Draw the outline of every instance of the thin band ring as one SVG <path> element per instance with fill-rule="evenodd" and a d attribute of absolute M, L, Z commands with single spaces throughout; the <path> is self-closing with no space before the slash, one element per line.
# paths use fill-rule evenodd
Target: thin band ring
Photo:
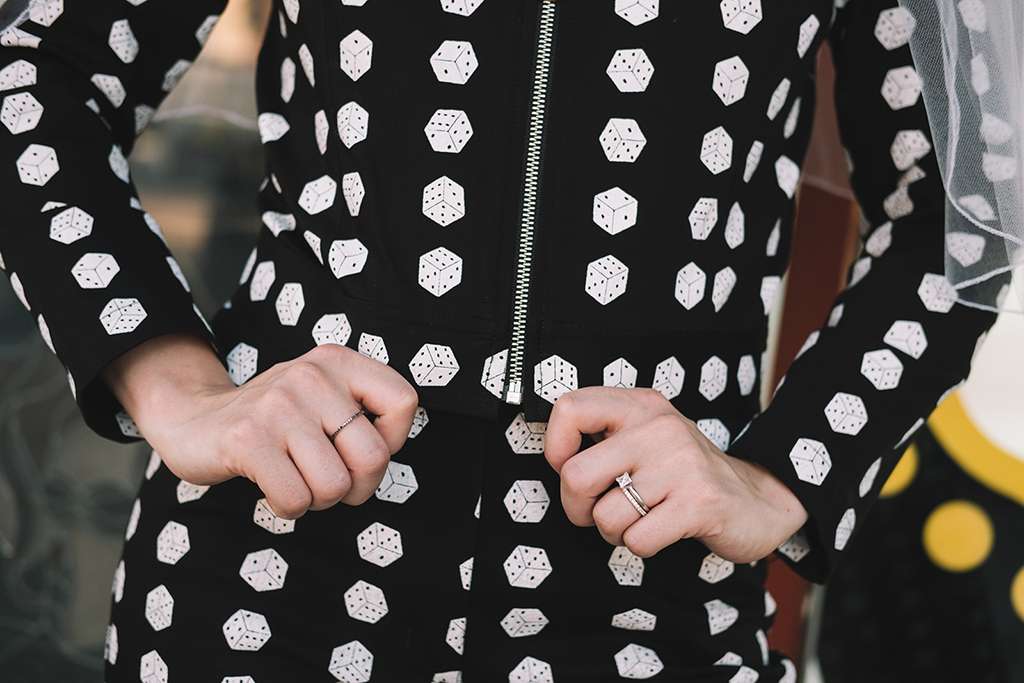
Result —
<path fill-rule="evenodd" d="M 651 510 L 644 501 L 633 485 L 631 477 L 628 472 L 624 472 L 623 474 L 616 478 L 616 482 L 624 494 L 626 498 L 640 516 L 646 516 Z"/>
<path fill-rule="evenodd" d="M 345 427 L 355 420 L 360 415 L 364 414 L 364 410 L 365 409 L 361 408 L 355 412 L 340 425 L 330 436 L 330 440 L 333 442 L 338 433 Z"/>

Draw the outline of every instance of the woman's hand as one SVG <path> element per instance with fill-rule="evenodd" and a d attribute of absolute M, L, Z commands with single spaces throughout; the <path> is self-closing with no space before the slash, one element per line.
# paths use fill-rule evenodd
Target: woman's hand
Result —
<path fill-rule="evenodd" d="M 734 562 L 748 562 L 764 558 L 804 525 L 808 514 L 789 489 L 761 466 L 728 456 L 707 439 L 692 421 L 683 416 L 656 390 L 588 387 L 563 394 L 554 405 L 545 434 L 545 457 L 561 476 L 561 499 L 569 519 L 578 526 L 596 525 L 602 536 L 612 545 L 624 545 L 639 557 L 648 557 L 682 538 L 696 538 L 721 557 Z M 641 518 L 614 480 L 625 471 L 651 511 Z M 583 434 L 592 434 L 598 443 L 578 452 Z"/>
<path fill-rule="evenodd" d="M 194 336 L 170 335 L 147 341 L 116 360 L 103 375 L 148 442 L 175 475 L 194 484 L 215 484 L 239 475 L 248 478 L 261 488 L 274 512 L 284 518 L 298 518 L 308 509 L 320 510 L 341 502 L 354 505 L 368 500 L 382 479 L 391 456 L 404 444 L 419 400 L 413 387 L 392 368 L 348 348 L 336 345 L 320 345 L 298 358 L 272 366 L 241 386 L 235 386 L 208 345 Z M 376 416 L 371 423 L 369 416 L 360 415 L 337 434 L 332 443 L 329 435 L 363 406 Z"/>

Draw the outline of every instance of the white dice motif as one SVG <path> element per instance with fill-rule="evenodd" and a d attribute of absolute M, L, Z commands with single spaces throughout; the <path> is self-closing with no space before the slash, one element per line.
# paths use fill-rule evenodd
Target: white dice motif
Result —
<path fill-rule="evenodd" d="M 372 41 L 361 31 L 356 29 L 340 41 L 340 58 L 341 70 L 349 76 L 354 82 L 361 77 L 371 68 L 372 56 Z"/>
<path fill-rule="evenodd" d="M 949 281 L 942 275 L 928 273 L 923 276 L 918 289 L 918 295 L 927 310 L 940 313 L 948 313 L 954 306 L 958 298 L 957 291 Z"/>
<path fill-rule="evenodd" d="M 226 641 L 230 649 L 238 651 L 257 651 L 262 648 L 271 637 L 271 630 L 265 617 L 261 614 L 240 608 L 224 622 L 222 629 Z"/>
<path fill-rule="evenodd" d="M 359 337 L 357 347 L 358 351 L 364 355 L 385 364 L 389 364 L 389 354 L 383 338 L 377 335 L 364 332 Z"/>
<path fill-rule="evenodd" d="M 352 330 L 351 325 L 346 314 L 340 313 L 336 314 L 325 314 L 313 325 L 312 336 L 317 345 L 329 344 L 344 345 L 348 343 Z"/>
<path fill-rule="evenodd" d="M 813 42 L 820 26 L 820 21 L 815 14 L 810 14 L 801 24 L 798 32 L 797 53 L 801 58 L 805 56 L 809 48 Z"/>
<path fill-rule="evenodd" d="M 347 148 L 351 148 L 356 144 L 366 139 L 368 132 L 369 114 L 366 109 L 353 100 L 339 108 L 336 117 L 336 123 L 339 137 Z"/>
<path fill-rule="evenodd" d="M 306 183 L 298 201 L 299 205 L 310 215 L 316 215 L 332 207 L 335 201 L 337 189 L 337 182 L 328 175 L 324 175 L 314 180 Z"/>
<path fill-rule="evenodd" d="M 714 553 L 709 553 L 703 560 L 698 573 L 699 578 L 708 583 L 715 584 L 727 578 L 733 574 L 735 569 L 735 564 L 721 557 Z"/>
<path fill-rule="evenodd" d="M 44 112 L 43 106 L 31 93 L 18 93 L 4 98 L 3 103 L 0 107 L 0 120 L 11 134 L 17 135 L 35 129 L 40 121 Z"/>
<path fill-rule="evenodd" d="M 460 153 L 473 134 L 472 126 L 465 112 L 457 109 L 437 109 L 423 129 L 431 147 L 435 152 L 450 153 Z"/>
<path fill-rule="evenodd" d="M 368 683 L 371 679 L 373 660 L 373 655 L 359 640 L 354 640 L 333 649 L 328 669 L 334 678 L 343 683 Z"/>
<path fill-rule="evenodd" d="M 412 466 L 390 460 L 385 474 L 375 493 L 376 497 L 381 500 L 400 504 L 406 502 L 418 489 L 418 484 Z"/>
<path fill-rule="evenodd" d="M 402 557 L 403 552 L 401 534 L 396 530 L 379 522 L 375 522 L 362 531 L 357 537 L 357 546 L 360 557 L 365 560 L 380 567 L 386 567 Z"/>
<path fill-rule="evenodd" d="M 478 62 L 470 42 L 465 41 L 445 40 L 432 55 L 430 59 L 431 66 L 438 81 L 461 85 L 466 84 L 478 66 Z"/>
<path fill-rule="evenodd" d="M 385 595 L 380 588 L 363 580 L 358 580 L 343 594 L 347 613 L 351 618 L 368 623 L 376 623 L 389 612 Z"/>
<path fill-rule="evenodd" d="M 544 445 L 544 439 L 547 422 L 526 422 L 523 413 L 518 413 L 510 424 L 505 433 L 506 438 L 512 451 L 517 454 L 538 454 L 543 453 Z"/>
<path fill-rule="evenodd" d="M 108 37 L 108 44 L 112 51 L 120 60 L 126 64 L 132 63 L 138 55 L 139 49 L 139 44 L 127 19 L 121 19 L 113 22 Z"/>
<path fill-rule="evenodd" d="M 20 59 L 12 62 L 0 70 L 0 92 L 35 85 L 37 81 L 37 69 L 35 65 L 25 60 Z"/>
<path fill-rule="evenodd" d="M 727 266 L 715 274 L 712 293 L 712 301 L 716 312 L 720 311 L 722 307 L 726 304 L 737 281 L 737 277 L 734 270 L 731 267 Z"/>
<path fill-rule="evenodd" d="M 504 381 L 507 363 L 508 349 L 506 348 L 490 356 L 485 360 L 481 376 L 481 385 L 497 398 L 501 398 L 504 390 Z"/>
<path fill-rule="evenodd" d="M 705 293 L 707 277 L 705 272 L 694 263 L 690 262 L 681 268 L 677 273 L 675 284 L 675 298 L 688 311 L 698 304 L 703 298 Z"/>
<path fill-rule="evenodd" d="M 260 551 L 247 553 L 238 573 L 242 579 L 258 592 L 264 592 L 283 588 L 288 570 L 288 563 L 273 549 L 269 548 Z"/>
<path fill-rule="evenodd" d="M 946 234 L 946 250 L 955 260 L 965 267 L 972 266 L 981 260 L 986 244 L 985 238 L 980 235 L 963 232 L 951 232 Z"/>
<path fill-rule="evenodd" d="M 502 627 L 509 637 L 515 638 L 536 635 L 550 622 L 540 609 L 532 608 L 518 608 L 510 610 L 500 622 Z"/>
<path fill-rule="evenodd" d="M 446 176 L 441 176 L 424 187 L 422 195 L 422 213 L 443 228 L 463 217 L 466 212 L 465 196 L 463 186 Z"/>
<path fill-rule="evenodd" d="M 657 18 L 659 11 L 659 6 L 660 0 L 616 0 L 615 5 L 615 10 L 616 14 L 633 25 L 637 26 Z"/>
<path fill-rule="evenodd" d="M 510 487 L 504 498 L 504 504 L 513 521 L 524 523 L 536 523 L 541 521 L 550 504 L 550 498 L 542 482 L 538 480 L 517 480 Z"/>
<path fill-rule="evenodd" d="M 586 275 L 585 291 L 594 299 L 602 305 L 607 304 L 625 293 L 628 277 L 628 267 L 613 255 L 607 255 L 588 264 Z"/>
<path fill-rule="evenodd" d="M 409 369 L 418 386 L 442 386 L 447 385 L 458 371 L 460 367 L 450 346 L 438 344 L 425 343 L 420 348 L 409 363 Z"/>
<path fill-rule="evenodd" d="M 666 399 L 670 400 L 678 396 L 681 392 L 685 377 L 685 370 L 674 355 L 658 363 L 655 369 L 652 387 L 661 393 Z"/>
<path fill-rule="evenodd" d="M 174 599 L 166 587 L 162 584 L 147 592 L 145 607 L 145 616 L 151 627 L 156 631 L 163 630 L 171 626 L 173 618 Z"/>
<path fill-rule="evenodd" d="M 887 349 L 865 352 L 862 359 L 861 370 L 862 375 L 869 380 L 874 387 L 879 390 L 888 390 L 896 388 L 900 381 L 903 370 L 903 364 L 893 352 Z"/>
<path fill-rule="evenodd" d="M 470 16 L 479 6 L 483 4 L 484 0 L 441 0 L 441 7 L 446 12 L 463 16 Z"/>
<path fill-rule="evenodd" d="M 884 336 L 884 342 L 916 359 L 920 358 L 927 348 L 927 339 L 923 326 L 915 321 L 898 320 L 894 322 Z"/>
<path fill-rule="evenodd" d="M 733 140 L 724 127 L 719 126 L 705 133 L 702 142 L 700 157 L 701 161 L 710 172 L 716 175 L 730 169 L 732 161 Z"/>
<path fill-rule="evenodd" d="M 518 545 L 505 560 L 503 565 L 508 581 L 511 586 L 522 588 L 535 588 L 546 579 L 552 570 L 546 551 L 542 548 L 523 545 Z"/>
<path fill-rule="evenodd" d="M 856 516 L 854 508 L 848 508 L 844 513 L 837 526 L 834 538 L 834 549 L 840 551 L 844 549 L 854 530 L 856 522 Z"/>
<path fill-rule="evenodd" d="M 608 76 L 620 92 L 629 93 L 646 91 L 654 72 L 654 68 L 644 49 L 635 49 L 622 49 L 616 50 L 606 70 Z"/>
<path fill-rule="evenodd" d="M 279 535 L 293 532 L 295 527 L 295 520 L 282 518 L 277 516 L 270 507 L 266 498 L 260 498 L 254 507 L 253 518 L 254 523 L 272 534 Z"/>
<path fill-rule="evenodd" d="M 646 144 L 646 139 L 635 119 L 627 118 L 610 118 L 599 137 L 599 141 L 608 161 L 631 163 L 636 161 Z"/>
<path fill-rule="evenodd" d="M 638 204 L 636 199 L 617 186 L 595 195 L 593 206 L 593 222 L 610 234 L 615 235 L 635 225 L 637 220 Z"/>
<path fill-rule="evenodd" d="M 603 369 L 603 386 L 623 388 L 635 388 L 637 383 L 638 373 L 636 368 L 624 358 L 620 357 L 608 364 Z"/>
<path fill-rule="evenodd" d="M 516 683 L 554 683 L 553 673 L 550 665 L 546 662 L 537 659 L 531 656 L 527 656 L 519 662 L 509 674 L 508 681 Z"/>
<path fill-rule="evenodd" d="M 884 79 L 881 91 L 883 97 L 892 110 L 903 109 L 914 105 L 919 99 L 921 92 L 921 81 L 913 66 L 896 67 L 888 71 Z"/>
<path fill-rule="evenodd" d="M 576 366 L 557 355 L 553 355 L 535 364 L 533 371 L 535 393 L 553 404 L 563 394 L 578 388 L 578 379 Z"/>
<path fill-rule="evenodd" d="M 654 676 L 661 672 L 664 666 L 654 649 L 631 643 L 615 653 L 614 657 L 620 677 L 628 679 L 646 679 Z"/>
<path fill-rule="evenodd" d="M 857 435 L 868 421 L 868 417 L 866 407 L 862 399 L 856 395 L 842 392 L 837 392 L 826 406 L 824 412 L 832 430 L 838 433 L 850 435 Z"/>
<path fill-rule="evenodd" d="M 157 536 L 157 558 L 160 562 L 173 565 L 177 563 L 190 549 L 188 530 L 184 525 L 174 521 L 168 521 Z"/>
<path fill-rule="evenodd" d="M 739 56 L 734 56 L 718 62 L 715 66 L 712 88 L 726 106 L 732 105 L 742 99 L 745 93 L 750 74 L 749 70 Z"/>
<path fill-rule="evenodd" d="M 37 186 L 44 186 L 60 169 L 55 150 L 51 147 L 38 144 L 30 144 L 18 158 L 16 164 L 20 179 L 23 184 Z"/>
<path fill-rule="evenodd" d="M 635 555 L 625 546 L 617 546 L 612 552 L 608 564 L 609 568 L 618 584 L 624 586 L 638 586 L 642 585 L 645 565 L 643 559 Z"/>
<path fill-rule="evenodd" d="M 874 34 L 879 43 L 887 50 L 894 50 L 907 44 L 916 26 L 916 21 L 909 11 L 902 7 L 894 7 L 880 12 L 874 30 Z M 962 7 L 964 3 L 960 3 Z"/>
<path fill-rule="evenodd" d="M 716 356 L 711 356 L 702 366 L 699 387 L 699 391 L 708 401 L 712 401 L 724 392 L 728 378 L 728 368 L 724 361 L 720 358 Z"/>
<path fill-rule="evenodd" d="M 257 264 L 250 280 L 249 293 L 251 301 L 261 301 L 265 300 L 276 278 L 276 269 L 273 261 L 263 261 Z"/>
<path fill-rule="evenodd" d="M 147 313 L 137 298 L 113 298 L 105 305 L 100 314 L 99 319 L 108 335 L 122 334 L 134 331 L 147 317 Z"/>
<path fill-rule="evenodd" d="M 112 255 L 104 253 L 85 253 L 72 267 L 71 274 L 82 289 L 101 289 L 107 287 L 120 270 L 118 263 Z"/>
<path fill-rule="evenodd" d="M 328 252 L 328 264 L 335 277 L 340 278 L 361 272 L 366 262 L 368 255 L 368 250 L 359 239 L 354 238 L 333 241 Z"/>
<path fill-rule="evenodd" d="M 730 249 L 735 249 L 743 243 L 745 239 L 745 215 L 739 203 L 735 202 L 731 207 L 727 218 L 724 233 L 725 240 L 727 245 Z"/>
<path fill-rule="evenodd" d="M 305 303 L 302 285 L 299 283 L 285 283 L 282 287 L 275 301 L 275 308 L 280 324 L 287 326 L 295 326 L 304 307 Z"/>
<path fill-rule="evenodd" d="M 254 347 L 243 342 L 236 344 L 228 354 L 226 358 L 229 374 L 233 382 L 237 385 L 242 384 L 255 375 L 257 369 L 258 355 L 258 350 Z"/>
<path fill-rule="evenodd" d="M 776 161 L 774 166 L 777 180 L 779 186 L 789 199 L 794 196 L 798 183 L 800 175 L 800 168 L 793 160 L 783 154 Z"/>
<path fill-rule="evenodd" d="M 444 247 L 438 247 L 421 255 L 419 261 L 418 281 L 421 286 L 433 295 L 439 297 L 461 283 L 463 268 L 463 259 Z"/>
<path fill-rule="evenodd" d="M 167 683 L 168 679 L 168 667 L 164 661 L 156 650 L 151 650 L 141 657 L 139 669 L 141 683 Z"/>
<path fill-rule="evenodd" d="M 657 620 L 656 615 L 639 608 L 634 608 L 625 612 L 618 613 L 613 616 L 611 623 L 613 627 L 626 630 L 641 631 L 653 631 L 656 625 Z"/>
<path fill-rule="evenodd" d="M 739 614 L 737 609 L 718 599 L 703 603 L 708 616 L 709 633 L 713 636 L 722 633 L 732 626 L 738 620 Z"/>
<path fill-rule="evenodd" d="M 718 202 L 716 198 L 706 197 L 701 197 L 696 202 L 688 217 L 689 222 L 693 239 L 698 240 L 706 240 L 718 222 Z"/>
<path fill-rule="evenodd" d="M 822 442 L 808 438 L 799 438 L 791 450 L 789 456 L 798 478 L 802 481 L 819 486 L 825 479 L 831 468 L 831 459 L 827 449 Z"/>
<path fill-rule="evenodd" d="M 720 7 L 724 27 L 742 34 L 747 34 L 761 22 L 763 16 L 761 0 L 721 0 Z"/>

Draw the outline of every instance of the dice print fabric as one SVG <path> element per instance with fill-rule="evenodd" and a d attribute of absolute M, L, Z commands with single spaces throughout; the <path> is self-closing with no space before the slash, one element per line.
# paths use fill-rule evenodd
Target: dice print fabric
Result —
<path fill-rule="evenodd" d="M 213 680 L 222 683 L 299 680 L 467 683 L 479 681 L 586 683 L 628 680 L 755 680 L 796 682 L 792 662 L 768 648 L 765 633 L 772 623 L 776 603 L 763 589 L 766 562 L 735 565 L 688 539 L 649 559 L 608 544 L 592 529 L 570 525 L 561 509 L 550 510 L 559 479 L 539 452 L 522 449 L 522 414 L 516 406 L 503 406 L 496 418 L 480 418 L 431 409 L 394 459 L 374 498 L 357 507 L 341 505 L 291 521 L 276 517 L 257 486 L 241 478 L 201 490 L 180 480 L 152 452 L 123 553 L 111 585 L 111 620 L 104 649 L 108 683 Z"/>
<path fill-rule="evenodd" d="M 949 388 L 966 376 L 974 348 L 995 317 L 960 306 L 943 274 L 943 192 L 906 35 L 914 29 L 894 0 L 731 0 L 669 3 L 656 0 L 436 0 L 394 6 L 381 0 L 279 0 L 257 64 L 257 100 L 268 173 L 257 194 L 263 231 L 241 269 L 239 287 L 208 328 L 191 301 L 187 283 L 133 189 L 127 155 L 161 101 L 183 76 L 213 28 L 224 2 L 203 0 L 179 9 L 159 0 L 112 0 L 96 7 L 56 0 L 31 0 L 28 21 L 0 35 L 0 177 L 7 214 L 0 226 L 0 267 L 60 361 L 88 425 L 104 436 L 125 442 L 142 436 L 97 375 L 111 361 L 141 341 L 174 331 L 195 334 L 210 342 L 237 384 L 320 343 L 345 344 L 395 368 L 417 387 L 423 408 L 494 420 L 520 394 L 519 421 L 504 426 L 523 458 L 539 454 L 548 413 L 563 393 L 584 386 L 654 387 L 728 452 L 761 463 L 793 489 L 811 515 L 807 527 L 779 548 L 780 555 L 811 580 L 823 580 L 853 537 L 906 440 Z M 825 40 L 833 46 L 841 133 L 866 223 L 862 249 L 834 309 L 809 340 L 768 407 L 759 413 L 758 388 L 767 317 L 783 285 L 795 196 L 813 115 L 815 54 Z M 516 536 L 491 569 L 540 588 L 548 583 L 552 549 Z M 400 563 L 409 541 L 400 524 L 374 520 L 361 546 L 383 568 Z M 542 511 L 543 495 L 522 483 L 513 500 L 519 531 L 559 518 L 560 509 Z M 652 676 L 657 658 L 640 642 L 617 649 L 620 677 Z M 362 681 L 369 658 L 356 644 L 335 643 L 334 676 Z M 422 475 L 391 470 L 382 500 L 419 500 Z M 167 561 L 194 556 L 189 534 L 173 526 L 160 546 Z M 644 569 L 638 558 L 612 557 L 617 586 L 637 586 Z M 517 680 L 549 680 L 552 662 L 536 656 L 517 665 Z M 515 483 L 539 480 L 522 472 L 487 494 L 499 507 Z M 238 617 L 247 643 L 263 637 L 254 617 Z M 974 245 L 950 245 L 965 257 Z"/>

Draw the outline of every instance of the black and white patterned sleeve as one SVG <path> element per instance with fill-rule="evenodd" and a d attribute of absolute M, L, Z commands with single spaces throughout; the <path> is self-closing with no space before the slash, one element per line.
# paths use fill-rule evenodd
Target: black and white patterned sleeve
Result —
<path fill-rule="evenodd" d="M 730 447 L 731 454 L 762 464 L 789 486 L 810 514 L 808 524 L 778 551 L 804 578 L 823 583 L 838 560 L 909 440 L 947 391 L 966 378 L 976 346 L 994 321 L 995 315 L 955 303 L 956 293 L 944 276 L 944 189 L 932 149 L 927 117 L 908 43 L 914 20 L 892 0 L 839 0 L 829 36 L 836 70 L 836 102 L 843 146 L 847 151 L 853 186 L 867 223 L 859 256 L 849 270 L 847 285 L 819 330 L 812 333 L 767 407 Z"/>
<path fill-rule="evenodd" d="M 139 203 L 126 160 L 136 138 L 202 48 L 226 1 L 206 0 L 181 3 L 158 0 L 113 0 L 106 2 L 64 2 L 60 0 L 30 0 L 26 21 L 0 34 L 0 178 L 3 212 L 0 222 L 0 264 L 20 301 L 34 318 L 43 339 L 65 366 L 69 383 L 87 424 L 100 435 L 119 441 L 135 440 L 139 433 L 99 375 L 109 362 L 141 342 L 166 333 L 194 333 L 213 343 L 212 334 L 193 303 L 187 283 L 155 223 Z"/>

